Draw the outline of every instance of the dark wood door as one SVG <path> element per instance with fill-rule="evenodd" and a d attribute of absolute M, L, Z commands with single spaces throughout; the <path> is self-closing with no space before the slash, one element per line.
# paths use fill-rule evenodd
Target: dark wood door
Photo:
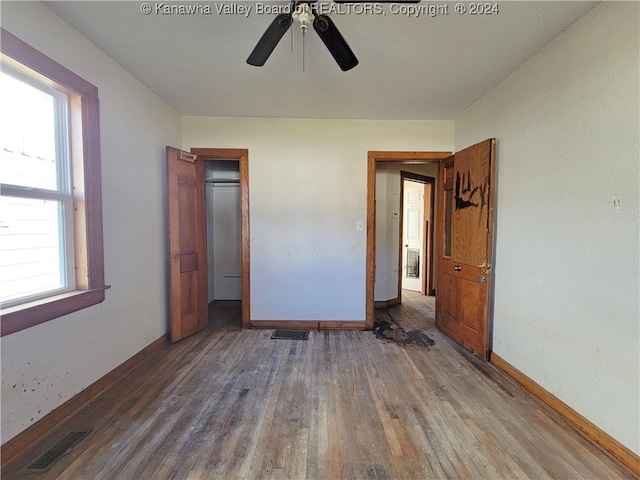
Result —
<path fill-rule="evenodd" d="M 173 343 L 205 328 L 208 322 L 206 241 L 205 190 L 203 163 L 197 156 L 171 147 L 166 147 L 168 191 L 168 218 L 170 269 L 169 275 L 170 285 L 170 339 Z"/>
<path fill-rule="evenodd" d="M 440 165 L 440 217 L 438 249 L 439 253 L 438 282 L 436 293 L 436 326 L 447 335 L 483 359 L 490 359 L 490 303 L 492 279 L 493 239 L 494 222 L 493 205 L 495 182 L 495 139 L 490 139 L 465 149 L 442 161 Z"/>

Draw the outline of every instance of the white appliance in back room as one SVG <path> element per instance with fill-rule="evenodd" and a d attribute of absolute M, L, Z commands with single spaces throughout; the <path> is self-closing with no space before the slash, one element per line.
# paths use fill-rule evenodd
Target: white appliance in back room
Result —
<path fill-rule="evenodd" d="M 239 162 L 228 160 L 206 160 L 205 165 L 207 228 L 208 302 L 216 300 L 240 300 L 242 292 L 241 265 L 241 214 Z"/>

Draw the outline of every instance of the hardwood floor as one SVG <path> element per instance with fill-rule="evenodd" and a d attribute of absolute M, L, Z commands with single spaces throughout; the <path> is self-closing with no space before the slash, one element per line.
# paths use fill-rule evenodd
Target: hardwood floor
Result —
<path fill-rule="evenodd" d="M 404 344 L 377 336 L 371 331 L 311 331 L 307 341 L 271 340 L 272 330 L 241 330 L 240 307 L 222 304 L 211 311 L 213 321 L 206 330 L 156 353 L 41 442 L 3 470 L 2 479 L 223 479 L 456 478 L 491 479 L 534 478 L 581 478 L 596 479 L 634 478 L 633 474 L 610 459 L 498 369 L 464 352 L 434 328 L 431 299 L 407 294 L 401 305 L 376 312 L 376 317 L 408 332 L 417 331 L 433 340 L 433 344 Z M 88 428 L 92 432 L 48 470 L 38 475 L 24 468 L 67 433 Z"/>

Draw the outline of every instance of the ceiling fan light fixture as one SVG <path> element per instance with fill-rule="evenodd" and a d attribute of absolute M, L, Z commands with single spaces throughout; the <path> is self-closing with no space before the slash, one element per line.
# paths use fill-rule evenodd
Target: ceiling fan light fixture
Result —
<path fill-rule="evenodd" d="M 299 23 L 300 29 L 304 35 L 305 34 L 309 24 L 311 24 L 315 18 L 308 3 L 301 3 L 296 6 L 296 8 L 293 14 L 293 19 Z"/>

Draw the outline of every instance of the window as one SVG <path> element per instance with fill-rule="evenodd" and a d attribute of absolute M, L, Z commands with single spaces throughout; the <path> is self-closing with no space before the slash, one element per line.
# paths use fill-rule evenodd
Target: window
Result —
<path fill-rule="evenodd" d="M 57 90 L 35 81 L 4 64 L 0 77 L 0 210 L 0 300 L 5 307 L 75 289 L 73 236 L 65 233 L 73 231 L 73 200 L 70 187 L 69 135 L 68 122 L 68 97 Z"/>
<path fill-rule="evenodd" d="M 2 29 L 1 34 L 2 69 L 0 76 L 0 268 L 1 335 L 6 335 L 104 301 L 104 272 L 102 234 L 98 108 L 97 88 Z"/>

